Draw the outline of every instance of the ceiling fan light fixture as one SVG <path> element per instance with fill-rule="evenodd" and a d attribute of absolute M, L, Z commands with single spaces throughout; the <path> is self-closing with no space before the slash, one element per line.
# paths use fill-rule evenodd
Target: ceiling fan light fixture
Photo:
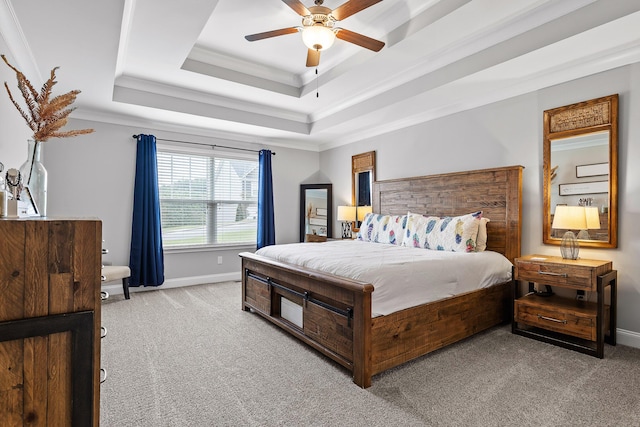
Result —
<path fill-rule="evenodd" d="M 306 67 L 318 67 L 321 51 L 329 49 L 337 38 L 361 47 L 377 52 L 384 47 L 385 43 L 343 28 L 335 27 L 336 23 L 383 0 L 348 0 L 337 8 L 331 9 L 323 6 L 324 0 L 314 0 L 315 6 L 307 7 L 299 0 L 281 0 L 302 18 L 302 26 L 291 27 L 254 34 L 246 35 L 245 39 L 251 42 L 279 36 L 301 32 L 304 45 L 308 48 Z"/>
<path fill-rule="evenodd" d="M 310 49 L 321 51 L 328 49 L 333 45 L 336 37 L 335 32 L 331 29 L 321 24 L 315 24 L 317 25 L 305 26 L 302 31 L 302 39 L 304 44 Z"/>

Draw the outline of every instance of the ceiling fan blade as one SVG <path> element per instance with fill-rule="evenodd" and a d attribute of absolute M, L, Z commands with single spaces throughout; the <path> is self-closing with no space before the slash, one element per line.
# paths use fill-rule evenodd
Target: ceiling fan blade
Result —
<path fill-rule="evenodd" d="M 340 21 L 383 0 L 349 0 L 332 11 L 331 14 L 336 20 Z"/>
<path fill-rule="evenodd" d="M 345 29 L 339 28 L 335 36 L 340 39 L 360 46 L 371 50 L 377 52 L 381 50 L 385 43 L 368 37 L 361 34 L 350 31 Z"/>
<path fill-rule="evenodd" d="M 320 57 L 320 50 L 308 49 L 308 52 L 306 64 L 307 67 L 314 67 L 319 65 Z"/>
<path fill-rule="evenodd" d="M 311 14 L 309 10 L 298 0 L 281 0 L 297 13 L 301 16 L 306 16 Z"/>
<path fill-rule="evenodd" d="M 245 40 L 252 41 L 260 40 L 273 37 L 289 34 L 296 33 L 299 31 L 297 27 L 292 27 L 288 28 L 285 28 L 266 32 L 249 35 L 245 36 Z"/>

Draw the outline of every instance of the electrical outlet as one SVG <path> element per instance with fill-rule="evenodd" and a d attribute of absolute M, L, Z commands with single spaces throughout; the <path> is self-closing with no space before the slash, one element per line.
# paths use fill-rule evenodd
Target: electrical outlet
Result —
<path fill-rule="evenodd" d="M 218 256 L 217 262 L 218 264 L 219 265 L 223 263 L 223 258 L 222 256 Z"/>

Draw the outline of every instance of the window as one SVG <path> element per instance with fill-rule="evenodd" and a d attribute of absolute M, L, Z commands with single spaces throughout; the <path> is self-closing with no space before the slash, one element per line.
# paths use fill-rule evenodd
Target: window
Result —
<path fill-rule="evenodd" d="M 255 243 L 257 234 L 257 215 L 258 163 L 257 159 L 240 158 L 229 155 L 184 153 L 158 147 L 157 159 L 163 245 L 166 248 L 190 247 Z"/>

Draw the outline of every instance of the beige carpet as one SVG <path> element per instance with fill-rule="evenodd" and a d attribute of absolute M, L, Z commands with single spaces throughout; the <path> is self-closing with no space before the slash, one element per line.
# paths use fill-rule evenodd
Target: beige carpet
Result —
<path fill-rule="evenodd" d="M 452 426 L 640 426 L 640 350 L 622 346 L 606 346 L 603 360 L 511 334 L 509 326 L 501 326 L 374 377 L 372 387 L 364 390 L 353 384 L 347 371 L 294 339 L 258 316 L 241 310 L 241 292 L 239 283 L 223 283 L 137 293 L 126 301 L 118 294 L 103 303 L 103 324 L 109 330 L 102 342 L 102 365 L 108 372 L 107 381 L 101 385 L 101 426 Z"/>

